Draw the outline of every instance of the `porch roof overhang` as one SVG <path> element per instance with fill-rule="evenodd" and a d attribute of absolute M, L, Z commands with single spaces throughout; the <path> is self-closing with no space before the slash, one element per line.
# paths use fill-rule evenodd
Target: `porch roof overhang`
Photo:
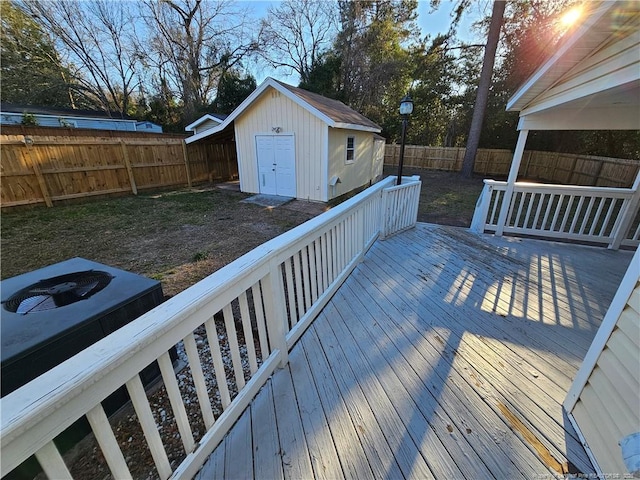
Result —
<path fill-rule="evenodd" d="M 594 9 L 580 26 L 564 40 L 554 55 L 538 68 L 534 74 L 521 86 L 507 103 L 507 111 L 520 111 L 518 130 L 640 130 L 640 30 L 638 26 L 640 19 L 640 6 L 631 2 L 603 2 Z"/>

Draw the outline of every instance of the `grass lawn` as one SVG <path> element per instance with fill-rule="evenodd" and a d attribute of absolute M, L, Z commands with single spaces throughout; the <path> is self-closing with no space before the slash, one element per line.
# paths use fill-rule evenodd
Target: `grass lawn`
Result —
<path fill-rule="evenodd" d="M 133 196 L 91 200 L 80 204 L 28 208 L 1 212 L 1 278 L 7 278 L 77 256 L 161 280 L 166 295 L 174 295 L 264 242 L 304 222 L 323 210 L 323 206 L 317 204 L 312 208 L 305 202 L 296 202 L 274 209 L 239 202 L 250 195 L 237 192 L 205 186 L 199 188 Z M 482 179 L 464 180 L 456 173 L 421 170 L 405 170 L 404 175 L 420 174 L 423 182 L 418 221 L 465 226 L 470 225 L 474 207 L 482 186 Z M 396 174 L 392 168 L 385 175 Z"/>

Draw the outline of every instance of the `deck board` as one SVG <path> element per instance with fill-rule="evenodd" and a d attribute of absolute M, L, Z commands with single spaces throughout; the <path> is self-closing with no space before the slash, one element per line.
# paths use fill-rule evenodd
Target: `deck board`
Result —
<path fill-rule="evenodd" d="M 199 473 L 199 479 L 226 478 L 528 478 L 567 471 L 595 472 L 562 409 L 564 397 L 630 261 L 632 253 L 535 240 L 475 235 L 462 228 L 420 224 L 414 229 L 376 243 L 293 349 L 287 366 L 274 374 Z M 234 458 L 250 464 L 239 466 L 224 460 Z"/>
<path fill-rule="evenodd" d="M 250 409 L 252 422 L 251 423 L 252 430 L 251 435 L 256 440 L 253 444 L 253 471 L 255 477 L 275 479 L 283 479 L 284 475 L 277 430 L 272 427 L 276 424 L 276 417 L 272 389 L 272 383 L 269 381 L 258 394 L 252 404 Z"/>

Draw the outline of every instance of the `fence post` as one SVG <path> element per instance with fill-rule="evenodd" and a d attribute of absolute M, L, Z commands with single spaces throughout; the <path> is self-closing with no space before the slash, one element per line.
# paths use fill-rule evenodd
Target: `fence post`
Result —
<path fill-rule="evenodd" d="M 39 163 L 39 159 L 37 158 L 34 159 L 32 152 L 33 139 L 27 136 L 23 136 L 23 141 L 27 150 L 27 157 L 32 166 L 35 174 L 45 202 L 48 208 L 53 206 L 51 198 L 43 175 Z"/>
<path fill-rule="evenodd" d="M 133 171 L 128 154 L 127 147 L 124 140 L 120 140 L 120 143 L 123 155 L 124 162 L 126 167 L 131 187 L 133 195 L 137 195 L 138 193 Z"/>
<path fill-rule="evenodd" d="M 285 297 L 284 284 L 279 264 L 275 260 L 271 260 L 269 264 L 270 265 L 269 274 L 261 281 L 265 308 L 267 328 L 271 350 L 277 349 L 279 352 L 279 367 L 284 367 L 288 361 L 288 351 L 285 326 L 288 326 L 287 316 L 285 306 L 286 301 Z"/>
<path fill-rule="evenodd" d="M 473 217 L 470 228 L 470 230 L 476 233 L 483 233 L 486 224 L 486 220 L 492 195 L 493 187 L 485 183 L 480 195 L 477 201 Z"/>
<path fill-rule="evenodd" d="M 185 165 L 188 187 L 190 188 L 192 185 L 190 171 L 188 157 L 187 152 L 186 143 L 183 139 L 182 144 L 182 148 Z"/>

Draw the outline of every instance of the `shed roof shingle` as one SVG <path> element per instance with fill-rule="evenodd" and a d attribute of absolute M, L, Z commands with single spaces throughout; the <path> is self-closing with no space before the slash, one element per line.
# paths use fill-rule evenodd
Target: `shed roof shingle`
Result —
<path fill-rule="evenodd" d="M 279 84 L 333 120 L 339 123 L 358 125 L 379 129 L 381 129 L 381 127 L 364 116 L 341 102 L 300 88 L 295 87 L 274 79 Z"/>

